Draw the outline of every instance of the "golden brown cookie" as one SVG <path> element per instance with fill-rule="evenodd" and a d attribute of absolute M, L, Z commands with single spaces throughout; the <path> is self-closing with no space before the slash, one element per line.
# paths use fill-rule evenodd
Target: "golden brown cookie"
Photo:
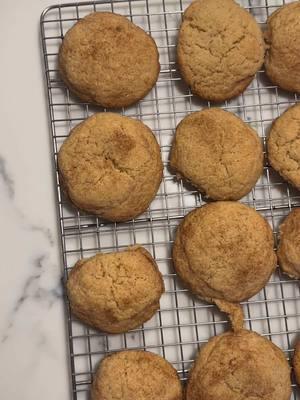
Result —
<path fill-rule="evenodd" d="M 179 276 L 194 294 L 205 300 L 215 302 L 221 308 L 226 309 L 221 302 L 236 303 L 251 297 L 264 287 L 276 266 L 276 257 L 273 247 L 273 237 L 271 228 L 261 215 L 253 209 L 236 202 L 220 202 L 208 204 L 189 213 L 180 224 L 177 231 L 173 251 L 174 266 Z"/>
<path fill-rule="evenodd" d="M 290 369 L 283 352 L 272 342 L 252 331 L 243 330 L 236 333 L 228 332 L 210 339 L 206 345 L 201 349 L 190 373 L 186 394 L 186 400 L 289 400 L 291 393 Z"/>
<path fill-rule="evenodd" d="M 273 122 L 270 132 L 267 145 L 268 145 L 268 158 L 271 165 L 283 178 L 300 190 L 300 105 L 296 105 L 286 110 L 282 115 Z"/>
<path fill-rule="evenodd" d="M 300 385 L 300 341 L 298 341 L 295 346 L 295 349 L 293 359 L 293 367 L 297 383 Z"/>
<path fill-rule="evenodd" d="M 181 384 L 176 371 L 171 364 L 161 357 L 155 354 L 145 351 L 122 351 L 107 357 L 102 360 L 95 375 L 92 387 L 91 396 L 91 400 L 182 400 L 182 391 Z"/>
<path fill-rule="evenodd" d="M 264 55 L 264 42 L 262 32 L 251 14 L 237 4 L 232 0 L 196 0 L 185 10 L 183 22 L 180 29 L 177 51 L 179 66 L 184 79 L 194 93 L 206 100 L 217 101 L 223 101 L 236 96 L 243 92 L 250 83 L 263 63 Z"/>
<path fill-rule="evenodd" d="M 59 52 L 59 68 L 62 78 L 70 89 L 83 100 L 106 107 L 126 107 L 136 102 L 144 97 L 156 83 L 160 68 L 158 51 L 154 40 L 140 28 L 132 23 L 125 17 L 117 14 L 106 12 L 95 12 L 78 21 L 66 34 Z"/>
<path fill-rule="evenodd" d="M 258 136 L 253 129 L 232 113 L 216 108 L 212 108 L 190 114 L 181 121 L 177 128 L 171 151 L 170 165 L 177 173 L 178 177 L 184 177 L 198 189 L 214 200 L 238 200 L 248 193 L 256 183 L 263 170 L 263 154 L 262 145 Z"/>
<path fill-rule="evenodd" d="M 161 181 L 163 168 L 159 146 L 151 130 L 140 121 L 112 113 L 100 113 L 92 116 L 74 128 L 59 150 L 58 159 L 58 164 L 62 185 L 71 201 L 79 208 L 100 216 L 105 219 L 112 221 L 122 221 L 131 219 L 144 212 L 155 196 Z"/>
<path fill-rule="evenodd" d="M 67 285 L 68 296 L 72 312 L 79 319 L 91 327 L 110 333 L 126 332 L 139 326 L 152 317 L 159 307 L 159 301 L 164 289 L 163 279 L 155 262 L 148 251 L 140 246 L 129 247 L 126 251 L 111 253 L 98 253 L 96 256 L 78 261 L 69 274 Z"/>
<path fill-rule="evenodd" d="M 277 253 L 280 266 L 283 271 L 292 278 L 300 279 L 300 207 L 292 210 L 290 214 L 286 217 L 284 221 L 280 227 L 280 240 L 278 249 Z"/>
<path fill-rule="evenodd" d="M 300 33 L 300 3 L 298 1 L 284 5 L 274 12 L 267 20 L 267 30 L 265 34 L 267 49 L 265 59 L 265 64 L 266 72 L 272 82 L 277 85 L 286 90 L 300 93 L 300 43 L 299 39 Z"/>

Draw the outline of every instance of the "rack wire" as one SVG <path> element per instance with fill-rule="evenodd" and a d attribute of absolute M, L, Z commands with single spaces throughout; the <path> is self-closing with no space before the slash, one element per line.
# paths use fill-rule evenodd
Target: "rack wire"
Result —
<path fill-rule="evenodd" d="M 155 316 L 141 327 L 125 334 L 109 335 L 88 328 L 73 318 L 66 298 L 68 334 L 70 355 L 72 396 L 74 400 L 87 399 L 95 366 L 107 354 L 123 349 L 146 349 L 163 356 L 174 365 L 183 381 L 187 380 L 187 374 L 199 347 L 211 337 L 228 329 L 228 320 L 215 306 L 200 301 L 188 293 L 177 278 L 172 266 L 171 251 L 175 231 L 178 224 L 189 211 L 204 204 L 206 199 L 190 186 L 176 180 L 168 168 L 169 150 L 176 125 L 186 114 L 212 105 L 193 96 L 181 78 L 176 63 L 176 42 L 183 11 L 190 2 L 186 0 L 101 0 L 98 1 L 71 3 L 51 6 L 42 13 L 40 24 L 54 159 L 56 188 L 65 280 L 68 272 L 78 259 L 91 256 L 100 251 L 117 251 L 138 242 L 151 252 L 164 276 L 166 291 L 161 300 L 161 307 Z M 116 111 L 122 114 L 143 120 L 154 132 L 160 145 L 164 166 L 164 177 L 159 192 L 149 208 L 142 216 L 125 223 L 110 223 L 72 208 L 65 200 L 61 190 L 57 168 L 57 155 L 59 148 L 74 126 L 95 112 L 107 110 L 90 106 L 72 95 L 62 82 L 57 70 L 57 54 L 65 32 L 78 20 L 93 11 L 110 11 L 122 14 L 151 34 L 158 46 L 160 54 L 161 72 L 156 86 L 149 95 L 134 106 Z M 243 305 L 245 316 L 245 326 L 265 336 L 281 347 L 289 361 L 292 357 L 294 342 L 300 331 L 300 309 L 299 282 L 282 275 L 278 267 L 266 287 Z M 266 155 L 266 138 L 271 122 L 288 107 L 299 101 L 297 96 L 282 91 L 268 80 L 262 69 L 249 87 L 240 97 L 217 105 L 222 108 L 233 112 L 256 129 L 263 142 Z M 279 224 L 292 208 L 300 205 L 300 194 L 287 184 L 269 167 L 266 156 L 264 172 L 252 192 L 240 201 L 259 211 L 270 223 L 277 244 Z M 263 29 L 267 17 L 286 1 L 280 0 L 240 0 L 240 4 L 249 10 Z M 293 376 L 293 399 L 300 399 Z"/>

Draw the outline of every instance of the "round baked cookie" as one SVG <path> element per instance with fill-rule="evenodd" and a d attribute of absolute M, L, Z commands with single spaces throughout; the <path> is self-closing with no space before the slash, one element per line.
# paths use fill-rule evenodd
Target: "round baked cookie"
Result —
<path fill-rule="evenodd" d="M 272 342 L 252 331 L 243 330 L 236 333 L 228 332 L 210 339 L 206 345 L 201 349 L 190 373 L 186 391 L 186 400 L 257 400 L 289 400 L 291 393 L 290 369 L 283 352 Z"/>
<path fill-rule="evenodd" d="M 179 67 L 185 81 L 190 86 L 193 93 L 204 99 L 218 102 L 226 100 L 236 96 L 243 92 L 253 79 L 263 63 L 264 55 L 264 42 L 262 32 L 252 15 L 232 0 L 196 0 L 185 10 L 182 24 L 180 29 L 177 50 L 177 55 Z"/>
<path fill-rule="evenodd" d="M 78 21 L 65 35 L 59 53 L 59 66 L 60 74 L 68 87 L 83 100 L 105 107 L 126 107 L 140 100 L 150 91 L 157 81 L 160 68 L 158 51 L 154 40 L 140 28 L 132 23 L 125 17 L 117 14 L 106 12 L 95 12 Z"/>
<path fill-rule="evenodd" d="M 300 207 L 292 210 L 290 214 L 286 217 L 284 221 L 280 227 L 280 240 L 278 249 L 277 253 L 280 266 L 282 270 L 292 278 L 300 279 Z"/>
<path fill-rule="evenodd" d="M 264 287 L 276 266 L 276 257 L 273 247 L 273 237 L 271 228 L 261 215 L 253 209 L 236 202 L 224 202 L 223 201 L 208 204 L 194 210 L 187 215 L 178 227 L 173 250 L 173 259 L 175 268 L 179 276 L 194 294 L 205 300 L 215 302 L 222 301 L 235 303 L 248 299 Z"/>
<path fill-rule="evenodd" d="M 265 34 L 266 46 L 265 66 L 267 74 L 272 82 L 277 85 L 286 90 L 300 93 L 300 43 L 299 39 L 300 33 L 300 3 L 297 1 L 292 3 L 284 5 L 274 12 L 267 20 L 267 29 Z"/>
<path fill-rule="evenodd" d="M 177 127 L 172 147 L 170 161 L 171 168 L 175 170 L 179 177 L 184 177 L 198 189 L 214 200 L 238 200 L 248 193 L 256 183 L 263 170 L 263 154 L 262 145 L 258 136 L 253 129 L 232 113 L 216 108 L 212 108 L 190 114 L 184 118 Z"/>
<path fill-rule="evenodd" d="M 145 351 L 121 351 L 103 359 L 100 364 L 94 378 L 91 393 L 91 400 L 152 400 L 156 399 L 163 400 L 182 400 L 182 387 L 176 371 L 170 363 L 163 358 L 155 354 Z"/>
<path fill-rule="evenodd" d="M 67 291 L 72 313 L 80 320 L 90 326 L 105 332 L 114 333 L 126 332 L 139 326 L 152 317 L 159 307 L 159 301 L 164 289 L 163 279 L 155 262 L 148 251 L 141 247 L 135 246 L 121 252 L 107 253 L 99 253 L 95 256 L 77 262 L 69 274 L 67 285 Z"/>
<path fill-rule="evenodd" d="M 293 367 L 297 383 L 300 385 L 300 342 L 299 339 L 295 346 L 295 349 L 293 359 Z"/>
<path fill-rule="evenodd" d="M 295 105 L 286 110 L 282 115 L 273 122 L 270 132 L 267 144 L 268 150 L 268 158 L 271 165 L 281 176 L 299 190 L 300 190 L 300 105 Z"/>
<path fill-rule="evenodd" d="M 62 185 L 66 193 L 76 207 L 111 221 L 122 221 L 131 219 L 145 211 L 157 193 L 162 177 L 163 168 L 159 146 L 151 130 L 140 121 L 116 114 L 110 113 L 99 113 L 90 117 L 74 128 L 59 150 L 58 159 L 58 165 Z"/>

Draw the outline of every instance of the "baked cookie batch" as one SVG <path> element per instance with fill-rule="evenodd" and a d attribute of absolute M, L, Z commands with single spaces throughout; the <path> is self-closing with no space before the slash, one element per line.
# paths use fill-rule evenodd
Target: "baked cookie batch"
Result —
<path fill-rule="evenodd" d="M 91 393 L 92 400 L 236 400 L 244 399 L 289 400 L 291 392 L 290 370 L 283 352 L 267 339 L 243 328 L 243 315 L 240 303 L 256 294 L 265 286 L 276 266 L 277 261 L 272 231 L 265 219 L 256 210 L 236 202 L 252 190 L 263 171 L 263 148 L 257 133 L 233 113 L 214 107 L 187 115 L 177 126 L 170 154 L 170 167 L 179 179 L 186 180 L 213 202 L 191 212 L 184 218 L 177 230 L 172 253 L 174 268 L 184 284 L 198 298 L 214 303 L 230 317 L 232 330 L 212 338 L 200 351 L 190 372 L 186 389 L 184 394 L 177 372 L 164 358 L 146 351 L 122 351 L 106 357 L 100 364 L 94 378 Z M 251 82 L 263 63 L 270 81 L 286 90 L 300 93 L 300 2 L 295 2 L 281 7 L 268 18 L 265 36 L 250 13 L 231 0 L 195 0 L 185 11 L 178 38 L 177 59 L 181 74 L 193 93 L 208 101 L 218 102 L 228 100 L 242 93 Z M 70 202 L 79 209 L 113 222 L 131 220 L 146 211 L 157 192 L 164 174 L 159 145 L 152 131 L 140 121 L 110 112 L 95 114 L 74 128 L 59 150 L 58 165 L 61 186 Z M 58 58 L 61 77 L 72 92 L 84 101 L 107 108 L 127 107 L 143 98 L 156 84 L 160 69 L 158 48 L 151 37 L 123 16 L 106 12 L 95 12 L 77 22 L 65 35 Z M 151 318 L 158 309 L 164 289 L 163 279 L 156 263 L 148 251 L 138 245 L 121 252 L 103 253 L 78 261 L 69 273 L 67 291 L 72 313 L 80 320 L 91 327 L 109 333 L 121 333 L 138 327 Z M 267 144 L 269 163 L 285 179 L 300 191 L 300 104 L 289 109 L 272 124 Z M 280 268 L 292 278 L 300 278 L 300 210 L 295 208 L 280 226 L 280 241 L 277 253 Z M 300 343 L 295 349 L 294 366 L 296 377 L 300 382 Z"/>

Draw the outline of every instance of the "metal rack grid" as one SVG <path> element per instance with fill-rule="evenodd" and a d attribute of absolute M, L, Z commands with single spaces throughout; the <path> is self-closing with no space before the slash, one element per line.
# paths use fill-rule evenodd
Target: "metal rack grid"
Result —
<path fill-rule="evenodd" d="M 46 8 L 41 17 L 41 31 L 55 169 L 55 176 L 65 280 L 69 270 L 78 259 L 91 256 L 100 251 L 115 251 L 137 243 L 148 249 L 155 258 L 164 277 L 166 291 L 161 300 L 161 307 L 158 313 L 140 328 L 121 335 L 107 335 L 90 329 L 72 318 L 66 299 L 73 399 L 87 399 L 95 365 L 108 353 L 124 349 L 146 349 L 161 355 L 174 365 L 183 381 L 187 380 L 187 374 L 199 347 L 211 337 L 228 329 L 228 320 L 214 306 L 200 301 L 188 293 L 176 276 L 172 267 L 171 250 L 175 229 L 184 216 L 192 209 L 205 203 L 206 199 L 190 186 L 176 180 L 167 167 L 170 146 L 176 125 L 186 114 L 212 105 L 193 96 L 178 72 L 175 55 L 177 35 L 183 11 L 190 2 L 186 0 L 100 0 L 91 2 L 63 4 Z M 122 114 L 143 120 L 154 132 L 160 144 L 164 166 L 164 177 L 159 192 L 147 212 L 134 220 L 124 223 L 110 223 L 72 208 L 65 200 L 61 191 L 57 169 L 57 153 L 61 144 L 74 126 L 95 112 L 105 111 L 80 101 L 69 92 L 60 79 L 57 68 L 57 53 L 65 33 L 77 20 L 94 11 L 111 11 L 123 14 L 152 35 L 158 46 L 160 54 L 161 70 L 157 85 L 148 96 L 134 106 L 116 111 Z M 254 297 L 243 303 L 245 318 L 245 326 L 267 337 L 282 348 L 290 361 L 292 355 L 294 342 L 300 331 L 300 301 L 298 281 L 291 280 L 277 269 L 264 289 Z M 261 69 L 247 91 L 237 98 L 217 105 L 238 115 L 258 132 L 264 145 L 271 122 L 288 107 L 298 101 L 298 97 L 282 91 L 272 84 Z M 300 194 L 280 178 L 269 166 L 266 157 L 264 171 L 254 190 L 241 201 L 259 211 L 270 223 L 277 244 L 278 225 L 294 206 L 300 206 Z M 240 0 L 240 4 L 249 10 L 263 28 L 268 15 L 285 2 L 281 0 Z M 300 399 L 293 377 L 293 399 Z"/>

